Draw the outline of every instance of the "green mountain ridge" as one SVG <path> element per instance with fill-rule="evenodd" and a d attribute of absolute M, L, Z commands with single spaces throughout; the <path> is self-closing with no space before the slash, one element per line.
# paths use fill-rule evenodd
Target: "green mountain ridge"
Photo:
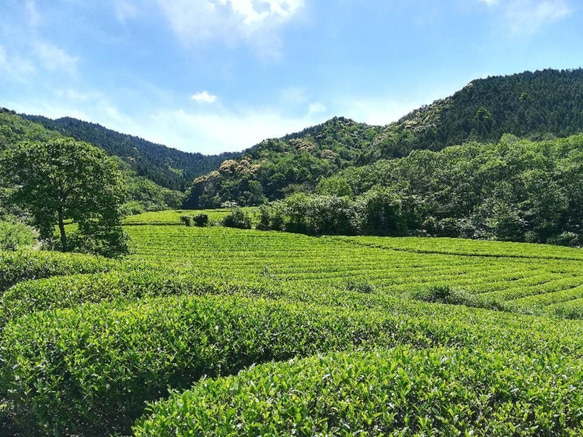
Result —
<path fill-rule="evenodd" d="M 88 142 L 103 149 L 110 155 L 119 157 L 133 168 L 138 175 L 149 179 L 161 186 L 175 190 L 183 191 L 186 184 L 191 182 L 193 178 L 206 173 L 218 167 L 221 162 L 237 155 L 230 153 L 225 153 L 218 155 L 203 155 L 199 153 L 189 153 L 145 140 L 139 137 L 120 133 L 104 127 L 98 124 L 84 121 L 69 117 L 65 117 L 54 120 L 46 117 L 22 114 L 22 118 L 40 124 L 50 130 L 58 132 L 65 136 L 69 136 L 81 141 Z"/>
<path fill-rule="evenodd" d="M 393 159 L 407 156 L 414 150 L 429 150 L 438 151 L 450 146 L 471 142 L 492 143 L 499 141 L 504 134 L 535 140 L 563 137 L 583 132 L 583 69 L 570 70 L 547 70 L 474 80 L 454 94 L 413 111 L 394 123 L 384 126 L 372 126 L 340 117 L 336 117 L 324 123 L 278 139 L 267 140 L 242 152 L 240 158 L 224 162 L 217 170 L 195 179 L 187 194 L 185 206 L 191 208 L 215 207 L 227 201 L 235 201 L 242 205 L 254 205 L 283 198 L 297 191 L 314 192 L 319 182 L 347 168 L 372 164 L 381 159 Z"/>
<path fill-rule="evenodd" d="M 396 122 L 383 126 L 374 126 L 341 117 L 335 117 L 321 124 L 278 138 L 267 139 L 241 152 L 208 156 L 180 151 L 133 136 L 119 133 L 96 124 L 67 117 L 54 120 L 41 116 L 22 115 L 22 122 L 28 127 L 15 129 L 8 134 L 0 129 L 0 145 L 32 136 L 42 140 L 58 133 L 88 142 L 123 160 L 138 175 L 166 188 L 188 192 L 183 207 L 190 208 L 216 207 L 228 201 L 244 205 L 256 205 L 283 198 L 296 192 L 315 192 L 321 181 L 349 168 L 365 166 L 381 160 L 408 156 L 414 150 L 441 150 L 449 146 L 471 142 L 496 143 L 505 133 L 532 140 L 549 139 L 583 132 L 583 70 L 547 70 L 476 79 L 451 96 L 433 102 L 409 113 Z"/>
<path fill-rule="evenodd" d="M 137 175 L 136 171 L 128 163 L 118 156 L 114 155 L 118 162 L 127 184 L 128 202 L 126 209 L 128 213 L 181 207 L 182 197 L 182 192 L 170 189 L 159 185 L 147 177 Z M 45 142 L 66 136 L 65 133 L 50 129 L 41 124 L 25 118 L 15 112 L 4 108 L 0 108 L 0 152 L 12 144 L 24 141 L 36 141 Z M 5 209 L 8 205 L 4 205 L 10 187 L 0 187 L 0 205 Z M 0 216 L 14 209 L 10 206 L 7 210 L 0 209 Z"/>

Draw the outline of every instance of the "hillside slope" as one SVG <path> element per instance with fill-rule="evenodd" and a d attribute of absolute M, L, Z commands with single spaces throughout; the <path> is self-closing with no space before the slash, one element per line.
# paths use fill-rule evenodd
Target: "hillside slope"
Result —
<path fill-rule="evenodd" d="M 487 143 L 498 142 L 505 133 L 534 140 L 569 136 L 583 131 L 583 69 L 562 71 L 548 70 L 475 80 L 451 96 L 415 110 L 395 123 L 385 126 L 372 126 L 339 117 L 292 135 L 277 139 L 267 140 L 243 152 L 241 158 L 223 162 L 219 169 L 195 179 L 187 194 L 186 208 L 215 207 L 226 201 L 234 201 L 244 205 L 256 205 L 268 200 L 276 200 L 298 191 L 315 192 L 319 181 L 344 169 L 373 163 L 381 159 L 389 159 L 407 156 L 413 150 L 441 150 L 449 146 L 470 142 Z"/>
<path fill-rule="evenodd" d="M 368 156 L 369 163 L 380 157 L 389 158 L 406 156 L 411 150 L 418 149 L 440 150 L 451 145 L 459 145 L 469 141 L 496 142 L 505 134 L 532 139 L 544 139 L 550 136 L 565 137 L 583 131 L 583 69 L 567 70 L 548 70 L 527 72 L 506 76 L 498 76 L 475 80 L 451 96 L 413 111 L 395 123 L 386 127 L 384 133 L 378 138 Z"/>
<path fill-rule="evenodd" d="M 147 177 L 139 176 L 131 165 L 116 156 L 118 162 L 127 184 L 127 198 L 129 202 L 126 207 L 128 213 L 181 207 L 182 193 L 159 185 Z M 10 145 L 23 141 L 38 141 L 45 142 L 67 135 L 51 129 L 39 123 L 24 118 L 15 112 L 4 108 L 0 108 L 0 152 Z M 7 187 L 0 184 L 0 210 L 7 207 L 6 203 Z"/>
<path fill-rule="evenodd" d="M 74 138 L 78 140 L 85 141 L 103 149 L 110 155 L 119 157 L 131 166 L 139 176 L 145 177 L 164 187 L 176 190 L 183 190 L 186 184 L 196 177 L 218 168 L 221 162 L 234 156 L 232 153 L 206 156 L 199 153 L 189 153 L 150 142 L 138 137 L 120 133 L 97 124 L 66 117 L 54 120 L 40 116 L 22 115 L 26 119 L 38 123 L 49 129 Z"/>

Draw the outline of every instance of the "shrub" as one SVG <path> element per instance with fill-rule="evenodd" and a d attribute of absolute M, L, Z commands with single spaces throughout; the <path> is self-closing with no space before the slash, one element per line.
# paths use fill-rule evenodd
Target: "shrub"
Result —
<path fill-rule="evenodd" d="M 199 214 L 195 216 L 194 215 L 193 219 L 195 226 L 200 227 L 204 227 L 208 226 L 209 220 L 209 218 L 207 214 Z"/>
<path fill-rule="evenodd" d="M 248 213 L 247 213 L 240 208 L 234 208 L 229 215 L 225 216 L 222 221 L 223 226 L 234 228 L 245 229 L 251 229 L 251 218 Z"/>
<path fill-rule="evenodd" d="M 139 420 L 134 428 L 135 436 L 186 435 L 430 435 L 440 436 L 461 435 L 493 436 L 510 435 L 578 435 L 583 429 L 581 414 L 583 402 L 578 392 L 583 388 L 579 373 L 583 370 L 580 362 L 554 356 L 530 358 L 510 353 L 463 349 L 459 350 L 435 349 L 417 351 L 407 347 L 399 347 L 393 350 L 364 353 L 340 353 L 259 366 L 232 377 L 201 381 L 185 393 L 173 393 L 169 400 L 163 400 L 149 407 L 148 414 Z M 561 379 L 547 371 L 551 367 L 561 374 Z"/>
<path fill-rule="evenodd" d="M 0 250 L 16 250 L 22 248 L 30 247 L 34 244 L 35 238 L 31 229 L 20 222 L 16 222 L 0 221 Z"/>
<path fill-rule="evenodd" d="M 30 279 L 45 278 L 53 276 L 80 273 L 88 273 L 101 272 L 119 268 L 120 265 L 118 261 L 105 259 L 100 257 L 78 254 L 69 254 L 33 251 L 19 251 L 17 252 L 0 252 L 0 294 L 13 285 L 19 282 Z"/>
<path fill-rule="evenodd" d="M 192 225 L 192 218 L 191 216 L 183 215 L 180 217 L 181 222 L 187 226 L 187 227 L 191 227 Z"/>

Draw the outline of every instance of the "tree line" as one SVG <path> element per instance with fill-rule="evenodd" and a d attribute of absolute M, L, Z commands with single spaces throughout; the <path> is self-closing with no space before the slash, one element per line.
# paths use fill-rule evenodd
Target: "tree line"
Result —
<path fill-rule="evenodd" d="M 413 151 L 408 157 L 394 160 L 381 160 L 372 165 L 347 169 L 331 177 L 320 181 L 314 194 L 299 193 L 261 208 L 259 228 L 283 230 L 310 234 L 423 235 L 519 241 L 579 246 L 583 244 L 583 185 L 580 180 L 583 173 L 583 135 L 575 135 L 567 138 L 534 142 L 506 134 L 499 142 L 488 144 L 471 143 L 466 145 L 449 147 L 439 152 L 424 150 Z"/>

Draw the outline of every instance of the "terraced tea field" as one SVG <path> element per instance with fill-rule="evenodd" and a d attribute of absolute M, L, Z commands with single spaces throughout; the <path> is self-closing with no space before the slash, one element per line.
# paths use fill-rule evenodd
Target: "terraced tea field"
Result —
<path fill-rule="evenodd" d="M 208 229 L 180 227 L 142 226 L 127 228 L 135 243 L 133 259 L 146 259 L 217 276 L 255 280 L 266 275 L 299 288 L 328 287 L 338 288 L 370 286 L 377 293 L 392 296 L 407 296 L 428 288 L 445 286 L 477 296 L 475 303 L 495 301 L 515 311 L 557 314 L 583 315 L 583 252 L 576 249 L 528 244 L 450 239 L 358 237 L 323 237 L 317 238 L 294 234 L 213 228 Z"/>
<path fill-rule="evenodd" d="M 113 261 L 81 255 L 32 252 L 0 254 L 0 333 L 0 435 L 275 435 L 385 435 L 576 436 L 583 432 L 583 251 L 551 246 L 448 239 L 360 237 L 319 237 L 216 227 L 198 228 L 179 225 L 180 211 L 134 216 L 126 228 L 132 239 L 133 253 L 128 259 Z"/>

